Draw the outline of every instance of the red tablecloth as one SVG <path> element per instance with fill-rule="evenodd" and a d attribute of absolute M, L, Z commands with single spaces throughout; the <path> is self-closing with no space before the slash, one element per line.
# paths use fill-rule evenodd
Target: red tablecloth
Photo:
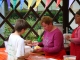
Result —
<path fill-rule="evenodd" d="M 44 59 L 45 60 L 50 60 L 43 55 L 35 53 L 31 53 L 29 57 L 26 59 L 31 60 L 40 60 Z M 5 52 L 5 48 L 0 48 L 0 60 L 7 60 L 7 53 Z M 63 60 L 61 59 L 56 59 L 59 60 Z"/>
<path fill-rule="evenodd" d="M 49 60 L 54 58 L 47 58 L 43 55 L 38 54 L 34 53 L 31 53 L 29 57 L 26 59 L 31 60 Z M 64 60 L 62 59 L 55 59 L 58 60 Z"/>
<path fill-rule="evenodd" d="M 5 48 L 0 48 L 0 60 L 7 60 L 7 53 L 5 52 Z"/>

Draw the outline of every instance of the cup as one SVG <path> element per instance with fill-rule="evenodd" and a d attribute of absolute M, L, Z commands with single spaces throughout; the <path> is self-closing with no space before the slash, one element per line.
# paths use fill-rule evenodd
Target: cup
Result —
<path fill-rule="evenodd" d="M 64 35 L 63 33 L 64 38 L 64 40 L 66 36 L 70 36 L 71 38 L 71 34 L 65 33 Z"/>
<path fill-rule="evenodd" d="M 64 43 L 69 43 L 71 42 L 65 39 L 67 38 L 65 37 L 70 36 L 71 39 L 71 34 L 66 33 L 64 34 L 63 35 L 64 39 Z"/>
<path fill-rule="evenodd" d="M 76 56 L 72 55 L 64 55 L 63 58 L 65 60 L 76 60 Z"/>
<path fill-rule="evenodd" d="M 30 46 L 25 46 L 25 55 L 27 58 L 30 54 L 31 52 L 32 54 L 33 50 Z"/>

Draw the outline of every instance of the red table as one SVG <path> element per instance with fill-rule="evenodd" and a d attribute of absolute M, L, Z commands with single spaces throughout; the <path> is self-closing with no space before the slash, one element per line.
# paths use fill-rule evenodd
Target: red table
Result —
<path fill-rule="evenodd" d="M 5 48 L 0 48 L 0 60 L 7 60 L 7 53 L 5 52 Z"/>
<path fill-rule="evenodd" d="M 35 53 L 31 53 L 29 57 L 26 59 L 31 60 L 50 60 L 50 58 L 47 58 L 43 55 L 42 55 Z M 63 60 L 61 59 L 55 59 L 58 60 Z M 52 59 L 53 59 L 53 58 L 52 57 Z"/>
<path fill-rule="evenodd" d="M 47 58 L 43 55 L 36 53 L 31 53 L 27 59 L 28 60 L 49 60 L 49 58 Z M 5 52 L 5 48 L 0 48 L 0 60 L 7 60 L 7 53 Z M 63 60 L 61 59 L 56 59 L 59 60 Z"/>

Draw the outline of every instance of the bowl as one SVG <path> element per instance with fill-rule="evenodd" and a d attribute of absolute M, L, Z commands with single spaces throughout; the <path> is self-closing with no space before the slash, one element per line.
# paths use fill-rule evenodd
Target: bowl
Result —
<path fill-rule="evenodd" d="M 64 55 L 63 58 L 65 60 L 76 60 L 76 56 L 72 55 Z"/>

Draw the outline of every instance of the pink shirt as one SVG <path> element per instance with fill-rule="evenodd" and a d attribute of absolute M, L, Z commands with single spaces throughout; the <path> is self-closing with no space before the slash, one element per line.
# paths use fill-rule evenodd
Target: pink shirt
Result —
<path fill-rule="evenodd" d="M 64 47 L 63 40 L 63 35 L 61 31 L 57 28 L 53 31 L 51 32 L 45 31 L 44 33 L 43 40 L 40 44 L 39 42 L 39 46 L 44 46 L 42 49 L 45 53 L 50 54 L 52 54 L 60 52 L 63 48 Z"/>
<path fill-rule="evenodd" d="M 80 44 L 80 26 L 76 29 L 75 34 L 75 38 L 72 38 L 72 42 L 76 44 Z"/>

